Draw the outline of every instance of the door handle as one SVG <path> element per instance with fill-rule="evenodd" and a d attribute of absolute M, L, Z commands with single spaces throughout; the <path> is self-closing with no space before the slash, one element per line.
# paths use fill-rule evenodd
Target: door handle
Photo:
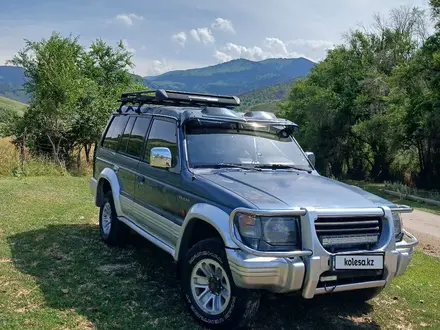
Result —
<path fill-rule="evenodd" d="M 138 184 L 143 185 L 145 181 L 145 178 L 142 176 L 137 176 L 137 180 Z"/>

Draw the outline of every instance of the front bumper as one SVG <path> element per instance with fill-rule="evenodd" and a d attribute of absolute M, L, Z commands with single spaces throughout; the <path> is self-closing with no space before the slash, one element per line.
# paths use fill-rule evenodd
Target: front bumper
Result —
<path fill-rule="evenodd" d="M 248 249 L 226 249 L 227 256 L 234 281 L 237 286 L 249 289 L 262 289 L 277 293 L 300 292 L 304 298 L 309 299 L 317 295 L 329 292 L 339 292 L 378 287 L 383 287 L 391 283 L 392 279 L 403 274 L 406 270 L 412 258 L 414 248 L 418 243 L 417 239 L 405 230 L 404 240 L 395 243 L 392 236 L 377 249 L 370 251 L 355 251 L 332 254 L 326 251 L 320 244 L 312 227 L 307 228 L 307 223 L 314 223 L 310 220 L 313 216 L 313 211 L 301 216 L 302 231 L 303 251 L 278 255 L 271 255 L 264 253 L 257 253 Z M 355 254 L 380 254 L 384 256 L 384 268 L 379 276 L 365 277 L 352 280 L 348 283 L 344 282 L 330 282 L 326 283 L 321 281 L 321 276 L 328 274 L 333 271 L 333 256 L 342 254 L 350 255 Z M 390 209 L 383 211 L 390 224 L 393 222 Z"/>

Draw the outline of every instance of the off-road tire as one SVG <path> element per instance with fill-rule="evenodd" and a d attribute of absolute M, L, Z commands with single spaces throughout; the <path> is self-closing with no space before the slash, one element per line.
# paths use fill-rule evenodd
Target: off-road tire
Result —
<path fill-rule="evenodd" d="M 101 239 L 108 245 L 113 246 L 122 245 L 125 241 L 128 231 L 128 227 L 117 219 L 117 215 L 112 194 L 112 192 L 110 191 L 104 195 L 103 203 L 100 207 L 99 218 L 99 226 Z M 109 205 L 111 209 L 111 216 L 110 229 L 107 233 L 104 229 L 104 223 L 103 216 L 105 212 L 104 209 L 109 206 L 105 205 Z"/>
<path fill-rule="evenodd" d="M 201 324 L 212 329 L 239 329 L 244 327 L 252 320 L 258 309 L 260 301 L 260 292 L 255 290 L 248 290 L 237 287 L 234 283 L 227 259 L 224 245 L 222 240 L 217 238 L 211 238 L 199 242 L 192 247 L 187 253 L 181 265 L 181 283 L 182 295 L 186 306 L 191 315 Z M 196 302 L 191 289 L 191 277 L 192 271 L 198 262 L 205 259 L 210 259 L 220 264 L 225 271 L 228 278 L 231 289 L 231 298 L 226 308 L 221 314 L 215 315 L 211 315 L 203 311 Z"/>

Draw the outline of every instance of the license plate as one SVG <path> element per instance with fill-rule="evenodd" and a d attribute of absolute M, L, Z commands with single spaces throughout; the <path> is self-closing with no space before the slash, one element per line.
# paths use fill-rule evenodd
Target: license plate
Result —
<path fill-rule="evenodd" d="M 344 255 L 342 256 L 335 256 L 334 265 L 335 270 L 359 269 L 383 269 L 383 255 Z"/>

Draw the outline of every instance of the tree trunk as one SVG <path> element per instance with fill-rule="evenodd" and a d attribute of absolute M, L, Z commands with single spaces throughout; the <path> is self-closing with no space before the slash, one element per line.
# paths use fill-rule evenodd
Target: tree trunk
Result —
<path fill-rule="evenodd" d="M 81 154 L 82 148 L 79 148 L 77 155 L 76 164 L 77 162 L 77 169 L 80 170 L 81 166 Z"/>
<path fill-rule="evenodd" d="M 62 166 L 61 159 L 60 161 L 59 154 L 59 144 L 58 142 L 57 146 L 49 134 L 46 134 L 50 143 L 52 147 L 53 157 L 54 162 L 59 165 Z"/>
<path fill-rule="evenodd" d="M 90 163 L 90 154 L 91 146 L 93 145 L 89 144 L 84 144 L 85 155 L 86 157 L 86 161 L 89 166 Z"/>
<path fill-rule="evenodd" d="M 26 129 L 25 127 L 22 140 L 20 144 L 20 169 L 23 173 L 24 170 L 24 167 L 26 155 L 25 156 L 26 148 Z"/>

